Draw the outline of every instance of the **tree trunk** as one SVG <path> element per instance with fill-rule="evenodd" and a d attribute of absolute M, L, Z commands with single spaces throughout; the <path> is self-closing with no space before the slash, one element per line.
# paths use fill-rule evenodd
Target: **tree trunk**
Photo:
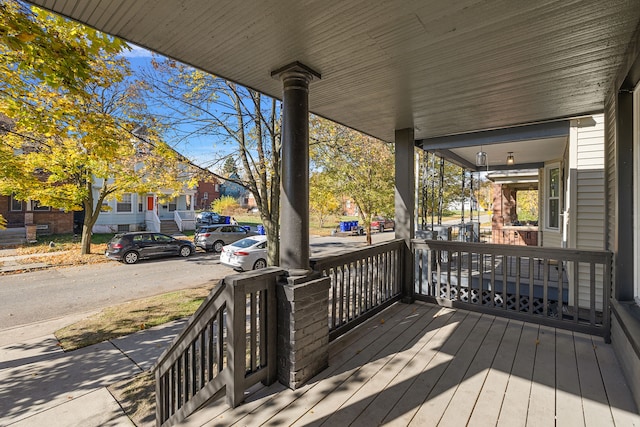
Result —
<path fill-rule="evenodd" d="M 267 246 L 268 251 L 267 258 L 268 256 L 267 263 L 270 266 L 275 266 L 279 265 L 279 226 L 278 221 L 273 221 L 270 217 L 262 218 L 265 231 L 269 243 Z"/>
<path fill-rule="evenodd" d="M 82 230 L 81 247 L 81 255 L 86 255 L 91 253 L 91 239 L 92 229 L 95 221 L 92 221 L 92 216 L 91 212 L 85 209 L 84 221 Z"/>

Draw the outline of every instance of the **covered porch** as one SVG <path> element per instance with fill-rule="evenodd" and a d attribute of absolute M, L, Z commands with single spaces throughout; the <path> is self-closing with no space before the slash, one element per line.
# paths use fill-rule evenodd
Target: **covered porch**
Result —
<path fill-rule="evenodd" d="M 257 385 L 248 390 L 244 404 L 234 409 L 220 400 L 205 407 L 184 421 L 184 426 L 219 425 L 344 425 L 363 426 L 382 425 L 413 426 L 566 425 L 576 426 L 637 425 L 640 419 L 611 346 L 598 337 L 460 309 L 449 309 L 426 303 L 405 304 L 397 303 L 333 343 L 329 346 L 329 366 L 299 389 L 291 390 L 278 383 L 270 386 Z"/>
<path fill-rule="evenodd" d="M 514 422 L 509 411 L 519 412 L 519 425 L 539 419 L 536 405 L 553 404 L 537 394 L 550 387 L 553 372 L 554 417 L 575 416 L 585 424 L 609 424 L 620 408 L 633 415 L 631 407 L 613 401 L 604 379 L 580 375 L 597 367 L 581 366 L 582 356 L 600 359 L 592 339 L 578 334 L 588 333 L 612 339 L 625 373 L 618 375 L 640 402 L 637 288 L 635 271 L 637 230 L 631 235 L 625 227 L 634 223 L 632 204 L 639 190 L 633 186 L 634 121 L 639 115 L 632 93 L 640 79 L 640 10 L 634 2 L 616 1 L 605 4 L 597 1 L 530 3 L 462 1 L 458 3 L 436 2 L 266 2 L 211 4 L 202 1 L 181 4 L 180 11 L 148 1 L 87 3 L 38 0 L 36 4 L 283 100 L 282 153 L 281 245 L 280 269 L 230 277 L 208 300 L 156 366 L 159 423 L 198 417 L 196 410 L 223 393 L 234 410 L 216 421 L 225 424 L 231 413 L 250 413 L 252 403 L 240 404 L 254 384 L 279 381 L 293 389 L 278 396 L 295 396 L 325 373 L 336 391 L 341 387 L 363 391 L 349 402 L 346 394 L 338 398 L 336 417 L 351 417 L 362 406 L 370 413 L 387 405 L 363 405 L 372 396 L 362 384 L 373 386 L 377 397 L 396 392 L 365 372 L 385 355 L 400 365 L 407 342 L 376 350 L 363 341 L 352 368 L 357 375 L 343 382 L 334 374 L 348 371 L 331 341 L 351 329 L 371 325 L 400 300 L 417 313 L 398 317 L 400 325 L 415 324 L 412 340 L 442 320 L 442 330 L 452 329 L 428 363 L 429 354 L 413 347 L 427 376 L 441 368 L 444 375 L 422 381 L 417 369 L 395 371 L 407 390 L 418 384 L 424 395 L 408 393 L 377 419 L 401 420 L 408 413 L 442 424 L 451 413 L 472 419 L 488 397 L 499 410 L 492 419 Z M 484 249 L 473 245 L 444 247 L 433 241 L 415 241 L 415 147 L 452 149 L 451 142 L 490 135 L 484 145 L 509 143 L 514 132 L 523 132 L 517 141 L 536 153 L 549 154 L 540 141 L 543 133 L 566 129 L 566 123 L 604 111 L 605 140 L 599 164 L 604 196 L 600 208 L 606 223 L 599 247 L 594 251 L 563 248 L 559 239 L 554 248 L 514 254 L 525 262 L 507 260 L 510 249 Z M 308 115 L 310 111 L 394 144 L 396 157 L 396 242 L 392 247 L 310 263 L 308 233 Z M 340 392 L 335 392 L 300 413 L 289 413 L 286 424 L 328 415 L 318 410 Z M 498 406 L 497 389 L 482 395 L 483 387 L 502 381 L 507 394 Z M 497 285 L 512 264 L 520 269 L 513 284 Z M 534 269 L 539 260 L 545 274 L 537 280 L 521 268 Z M 576 366 L 564 366 L 564 351 L 575 349 Z M 535 295 L 540 288 L 539 311 L 520 297 Z M 553 228 L 560 229 L 558 199 L 553 199 Z M 512 356 L 503 362 L 500 345 L 511 340 Z M 450 309 L 426 308 L 414 300 L 433 301 Z M 454 411 L 459 401 L 476 403 L 466 412 Z M 303 401 L 293 399 L 284 411 L 301 410 Z M 484 385 L 466 395 L 465 389 L 476 379 Z M 545 165 L 551 177 L 560 174 L 561 166 Z M 604 421 L 592 409 L 604 407 L 610 418 Z M 501 368 L 492 369 L 495 363 L 512 364 L 508 374 Z M 397 330 L 379 343 L 404 335 L 404 330 Z M 429 408 L 440 405 L 440 416 L 430 414 Z M 547 350 L 547 337 L 553 335 L 554 348 Z M 546 329 L 558 326 L 574 333 Z M 356 341 L 346 351 L 356 351 Z M 573 370 L 573 379 L 562 378 Z"/>

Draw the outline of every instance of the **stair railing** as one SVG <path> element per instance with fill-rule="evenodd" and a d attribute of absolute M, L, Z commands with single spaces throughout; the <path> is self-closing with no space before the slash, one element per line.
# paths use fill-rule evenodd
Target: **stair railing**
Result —
<path fill-rule="evenodd" d="M 276 344 L 277 340 L 276 283 L 285 271 L 275 266 L 265 269 L 228 276 L 217 285 L 189 321 L 186 327 L 174 340 L 172 344 L 162 355 L 154 367 L 156 383 L 156 425 L 161 426 L 174 425 L 187 417 L 209 401 L 226 394 L 227 403 L 234 408 L 243 401 L 245 390 L 259 382 L 270 384 L 277 380 Z"/>

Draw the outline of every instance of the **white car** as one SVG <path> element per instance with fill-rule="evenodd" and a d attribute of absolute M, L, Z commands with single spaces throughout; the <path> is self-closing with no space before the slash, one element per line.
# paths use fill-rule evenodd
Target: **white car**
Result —
<path fill-rule="evenodd" d="M 267 265 L 267 237 L 264 235 L 256 235 L 239 240 L 229 245 L 223 246 L 220 258 L 220 263 L 239 271 L 245 271 L 265 268 Z"/>

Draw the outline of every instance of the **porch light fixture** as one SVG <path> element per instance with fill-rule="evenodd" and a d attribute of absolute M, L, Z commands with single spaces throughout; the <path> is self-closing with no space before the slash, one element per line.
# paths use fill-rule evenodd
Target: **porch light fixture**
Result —
<path fill-rule="evenodd" d="M 514 165 L 515 161 L 515 159 L 513 153 L 514 152 L 508 152 L 507 158 L 506 160 L 506 164 L 509 165 Z"/>
<path fill-rule="evenodd" d="M 476 166 L 480 167 L 484 167 L 487 166 L 487 153 L 483 151 L 481 146 L 481 150 L 476 153 Z"/>

